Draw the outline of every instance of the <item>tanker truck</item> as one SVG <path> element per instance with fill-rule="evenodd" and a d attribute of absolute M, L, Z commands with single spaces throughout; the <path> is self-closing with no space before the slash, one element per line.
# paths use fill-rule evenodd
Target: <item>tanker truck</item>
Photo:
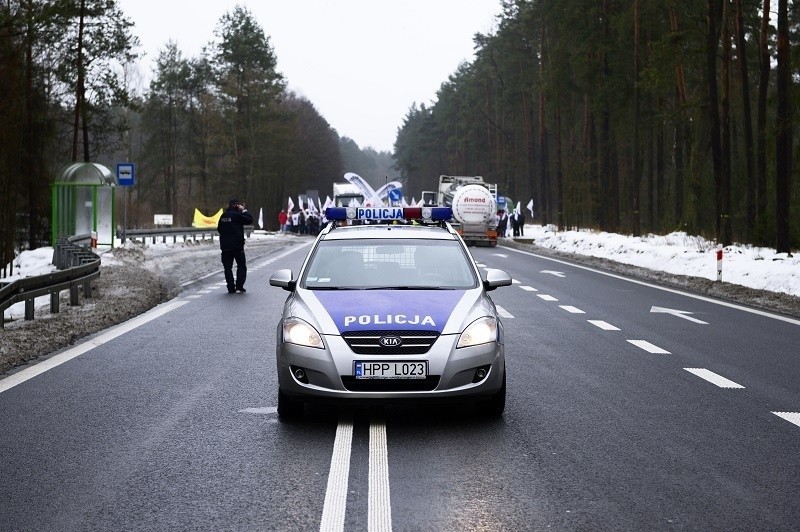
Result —
<path fill-rule="evenodd" d="M 438 185 L 438 190 L 423 192 L 423 198 L 426 204 L 451 207 L 453 212 L 454 223 L 452 224 L 458 231 L 467 245 L 488 246 L 497 246 L 497 223 L 496 219 L 497 205 L 497 184 L 486 183 L 482 176 L 454 176 L 440 175 Z"/>

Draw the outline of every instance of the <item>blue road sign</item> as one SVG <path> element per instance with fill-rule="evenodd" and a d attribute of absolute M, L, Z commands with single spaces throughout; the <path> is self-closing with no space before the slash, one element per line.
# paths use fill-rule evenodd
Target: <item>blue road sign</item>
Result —
<path fill-rule="evenodd" d="M 135 165 L 132 163 L 119 163 L 116 165 L 117 177 L 117 182 L 119 186 L 133 186 L 135 183 Z"/>
<path fill-rule="evenodd" d="M 401 189 L 393 188 L 395 189 L 391 189 L 388 193 L 388 198 L 392 201 L 394 202 L 399 201 L 402 199 L 402 193 Z"/>

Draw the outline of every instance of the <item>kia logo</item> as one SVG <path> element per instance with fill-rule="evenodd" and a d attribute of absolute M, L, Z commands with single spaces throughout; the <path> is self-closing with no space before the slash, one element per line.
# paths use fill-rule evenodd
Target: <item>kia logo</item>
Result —
<path fill-rule="evenodd" d="M 398 347 L 402 345 L 402 338 L 395 336 L 382 336 L 379 340 L 380 345 L 383 347 Z"/>

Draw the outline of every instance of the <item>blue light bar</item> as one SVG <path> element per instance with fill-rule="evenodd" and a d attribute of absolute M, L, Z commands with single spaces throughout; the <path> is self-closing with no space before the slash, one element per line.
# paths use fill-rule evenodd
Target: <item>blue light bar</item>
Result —
<path fill-rule="evenodd" d="M 410 220 L 439 221 L 450 220 L 452 217 L 452 209 L 449 207 L 409 207 L 405 208 L 391 207 L 380 207 L 372 208 L 360 207 L 356 208 L 350 207 L 328 207 L 325 212 L 327 219 L 340 221 L 347 220 Z"/>

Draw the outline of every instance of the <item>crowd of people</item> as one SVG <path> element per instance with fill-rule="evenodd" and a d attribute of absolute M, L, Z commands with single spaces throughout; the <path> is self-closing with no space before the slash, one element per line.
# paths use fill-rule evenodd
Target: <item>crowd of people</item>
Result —
<path fill-rule="evenodd" d="M 305 209 L 306 210 L 294 209 L 290 211 L 287 209 L 282 209 L 278 215 L 278 220 L 281 233 L 291 233 L 305 235 L 317 235 L 327 222 L 327 219 L 324 213 L 319 213 L 315 210 Z"/>
<path fill-rule="evenodd" d="M 525 214 L 521 211 L 514 211 L 510 214 L 503 210 L 499 210 L 496 216 L 498 237 L 507 237 L 512 236 L 516 237 L 520 236 L 524 236 L 523 230 L 525 222 Z"/>

